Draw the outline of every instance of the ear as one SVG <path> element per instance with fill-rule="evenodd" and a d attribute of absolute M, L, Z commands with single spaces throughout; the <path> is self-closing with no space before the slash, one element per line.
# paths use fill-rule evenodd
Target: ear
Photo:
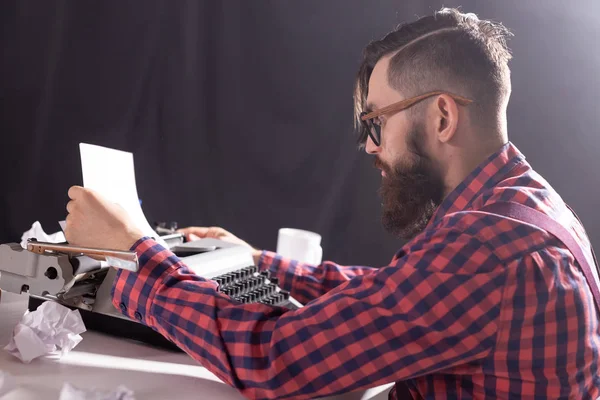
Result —
<path fill-rule="evenodd" d="M 436 116 L 435 123 L 436 134 L 439 141 L 443 143 L 449 142 L 453 137 L 456 131 L 458 124 L 459 111 L 456 102 L 450 96 L 443 94 L 437 97 L 434 104 L 434 112 Z"/>

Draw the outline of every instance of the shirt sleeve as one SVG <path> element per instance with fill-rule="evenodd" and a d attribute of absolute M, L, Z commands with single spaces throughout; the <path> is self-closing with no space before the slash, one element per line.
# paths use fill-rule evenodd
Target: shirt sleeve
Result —
<path fill-rule="evenodd" d="M 345 393 L 420 376 L 486 357 L 494 346 L 505 274 L 505 270 L 487 246 L 464 233 L 438 228 L 434 235 L 415 241 L 410 251 L 395 259 L 392 265 L 346 281 L 300 309 L 293 310 L 256 303 L 242 304 L 217 291 L 217 284 L 191 273 L 181 260 L 152 240 L 145 238 L 133 246 L 142 264 L 137 273 L 120 270 L 113 286 L 113 303 L 126 315 L 151 327 L 169 339 L 225 382 L 236 388 L 247 398 L 286 398 L 303 399 Z"/>
<path fill-rule="evenodd" d="M 263 251 L 258 263 L 259 270 L 269 270 L 270 273 L 278 278 L 280 287 L 290 292 L 291 296 L 303 304 L 305 304 L 321 296 L 339 285 L 356 277 L 369 274 L 377 270 L 377 268 L 362 266 L 342 266 L 330 261 L 326 261 L 317 266 L 292 260 L 270 251 Z"/>

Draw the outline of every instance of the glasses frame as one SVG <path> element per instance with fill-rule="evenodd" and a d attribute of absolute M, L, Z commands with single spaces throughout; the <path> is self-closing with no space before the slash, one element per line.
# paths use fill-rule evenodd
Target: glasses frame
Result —
<path fill-rule="evenodd" d="M 434 91 L 397 102 L 380 109 L 368 113 L 364 111 L 360 114 L 360 118 L 361 122 L 367 131 L 369 136 L 376 146 L 381 146 L 381 126 L 373 123 L 373 119 L 382 115 L 401 111 L 409 108 L 421 101 L 437 95 L 446 94 L 456 101 L 459 105 L 466 106 L 472 103 L 473 100 L 454 94 L 442 91 Z"/>

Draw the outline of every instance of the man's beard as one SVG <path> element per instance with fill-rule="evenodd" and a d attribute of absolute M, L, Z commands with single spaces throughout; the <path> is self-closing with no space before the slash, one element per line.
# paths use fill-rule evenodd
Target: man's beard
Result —
<path fill-rule="evenodd" d="M 424 230 L 435 211 L 443 200 L 445 189 L 444 183 L 439 170 L 425 152 L 423 148 L 424 130 L 420 124 L 412 128 L 407 138 L 408 155 L 407 160 L 401 160 L 392 168 L 384 164 L 377 158 L 374 165 L 385 172 L 379 192 L 382 199 L 382 222 L 385 229 L 391 233 L 405 240 L 411 239 Z"/>

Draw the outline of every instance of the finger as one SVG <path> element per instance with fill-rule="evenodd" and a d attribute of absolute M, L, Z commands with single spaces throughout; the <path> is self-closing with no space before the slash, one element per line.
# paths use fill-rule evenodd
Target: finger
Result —
<path fill-rule="evenodd" d="M 68 202 L 66 206 L 66 209 L 69 214 L 71 214 L 73 211 L 75 204 L 73 200 L 72 200 Z"/>
<path fill-rule="evenodd" d="M 68 214 L 65 219 L 65 223 L 64 234 L 67 241 L 68 242 L 70 243 L 71 232 L 73 223 L 73 218 L 71 214 Z"/>
<path fill-rule="evenodd" d="M 223 229 L 219 227 L 210 227 L 206 235 L 208 237 L 212 237 L 217 238 L 223 235 Z"/>
<path fill-rule="evenodd" d="M 199 227 L 188 227 L 184 228 L 181 228 L 177 229 L 177 232 L 182 233 L 188 233 L 193 231 L 197 229 L 202 229 Z"/>
<path fill-rule="evenodd" d="M 181 229 L 180 229 L 176 231 L 185 235 L 187 241 L 191 241 L 206 237 L 207 232 L 209 228 L 203 227 L 189 227 Z"/>
<path fill-rule="evenodd" d="M 207 227 L 188 227 L 177 230 L 178 233 L 182 233 L 186 235 L 193 234 L 202 237 L 206 236 L 208 229 Z"/>
<path fill-rule="evenodd" d="M 192 233 L 190 234 L 189 234 L 187 238 L 189 242 L 190 241 L 193 241 L 201 239 L 201 238 L 196 235 Z"/>
<path fill-rule="evenodd" d="M 68 195 L 70 199 L 74 200 L 77 198 L 81 197 L 82 193 L 84 192 L 84 188 L 80 186 L 74 185 L 75 186 L 71 186 L 68 191 Z"/>

